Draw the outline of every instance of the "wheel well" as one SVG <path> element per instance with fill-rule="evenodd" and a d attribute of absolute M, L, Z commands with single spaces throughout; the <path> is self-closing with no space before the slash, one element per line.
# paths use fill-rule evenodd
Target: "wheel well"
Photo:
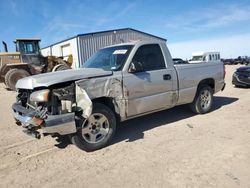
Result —
<path fill-rule="evenodd" d="M 117 120 L 120 121 L 120 117 L 118 108 L 116 107 L 114 102 L 113 98 L 109 97 L 99 97 L 101 98 L 96 98 L 91 101 L 94 103 L 100 103 L 105 105 L 111 109 L 114 113 L 116 117 Z"/>
<path fill-rule="evenodd" d="M 211 87 L 214 92 L 215 86 L 215 82 L 213 78 L 207 78 L 209 79 L 205 79 L 199 82 L 198 87 L 199 88 L 203 85 L 207 85 Z"/>

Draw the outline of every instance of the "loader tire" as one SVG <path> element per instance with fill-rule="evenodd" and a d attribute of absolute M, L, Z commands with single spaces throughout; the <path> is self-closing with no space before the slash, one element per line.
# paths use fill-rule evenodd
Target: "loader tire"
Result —
<path fill-rule="evenodd" d="M 5 78 L 5 84 L 9 89 L 14 90 L 16 89 L 15 86 L 18 80 L 25 77 L 30 76 L 30 75 L 26 70 L 22 69 L 11 69 L 6 73 Z"/>
<path fill-rule="evenodd" d="M 5 79 L 1 77 L 0 78 L 0 83 L 4 83 L 5 85 Z"/>
<path fill-rule="evenodd" d="M 52 72 L 61 71 L 70 69 L 70 67 L 66 65 L 62 64 L 59 65 L 53 68 Z"/>

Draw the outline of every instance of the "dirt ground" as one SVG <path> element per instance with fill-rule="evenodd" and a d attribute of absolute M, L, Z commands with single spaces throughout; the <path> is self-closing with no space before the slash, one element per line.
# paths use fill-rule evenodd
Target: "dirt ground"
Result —
<path fill-rule="evenodd" d="M 226 90 L 215 95 L 214 100 L 214 106 L 212 112 L 205 115 L 195 115 L 189 111 L 188 106 L 182 106 L 132 120 L 121 124 L 114 140 L 110 146 L 95 152 L 87 153 L 78 149 L 65 138 L 53 138 L 48 136 L 38 140 L 23 133 L 21 128 L 15 125 L 11 112 L 11 105 L 15 100 L 15 92 L 7 91 L 2 83 L 0 87 L 0 187 L 69 187 L 185 187 L 250 187 L 250 89 L 235 88 L 231 83 L 232 74 L 238 66 L 227 66 L 226 84 Z"/>

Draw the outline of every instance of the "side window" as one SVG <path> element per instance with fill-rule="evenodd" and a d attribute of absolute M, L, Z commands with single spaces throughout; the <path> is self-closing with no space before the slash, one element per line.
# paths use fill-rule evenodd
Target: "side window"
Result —
<path fill-rule="evenodd" d="M 32 43 L 27 43 L 26 46 L 27 53 L 34 53 L 34 51 Z"/>
<path fill-rule="evenodd" d="M 213 60 L 212 59 L 212 56 L 210 54 L 209 56 L 209 61 Z"/>
<path fill-rule="evenodd" d="M 38 44 L 34 42 L 19 42 L 19 46 L 18 49 L 21 53 L 28 54 L 37 54 L 39 53 Z"/>
<path fill-rule="evenodd" d="M 146 45 L 139 47 L 137 51 L 132 60 L 132 62 L 139 62 L 142 64 L 144 71 L 157 70 L 166 68 L 164 58 L 161 50 L 159 45 L 157 44 L 149 44 L 151 45 Z"/>

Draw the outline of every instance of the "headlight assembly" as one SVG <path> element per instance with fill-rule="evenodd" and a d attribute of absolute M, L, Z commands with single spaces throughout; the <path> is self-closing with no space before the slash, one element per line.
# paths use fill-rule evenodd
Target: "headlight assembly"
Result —
<path fill-rule="evenodd" d="M 45 89 L 43 90 L 37 91 L 32 93 L 30 96 L 30 101 L 37 102 L 47 102 L 49 99 L 49 95 L 50 91 L 49 89 Z"/>

